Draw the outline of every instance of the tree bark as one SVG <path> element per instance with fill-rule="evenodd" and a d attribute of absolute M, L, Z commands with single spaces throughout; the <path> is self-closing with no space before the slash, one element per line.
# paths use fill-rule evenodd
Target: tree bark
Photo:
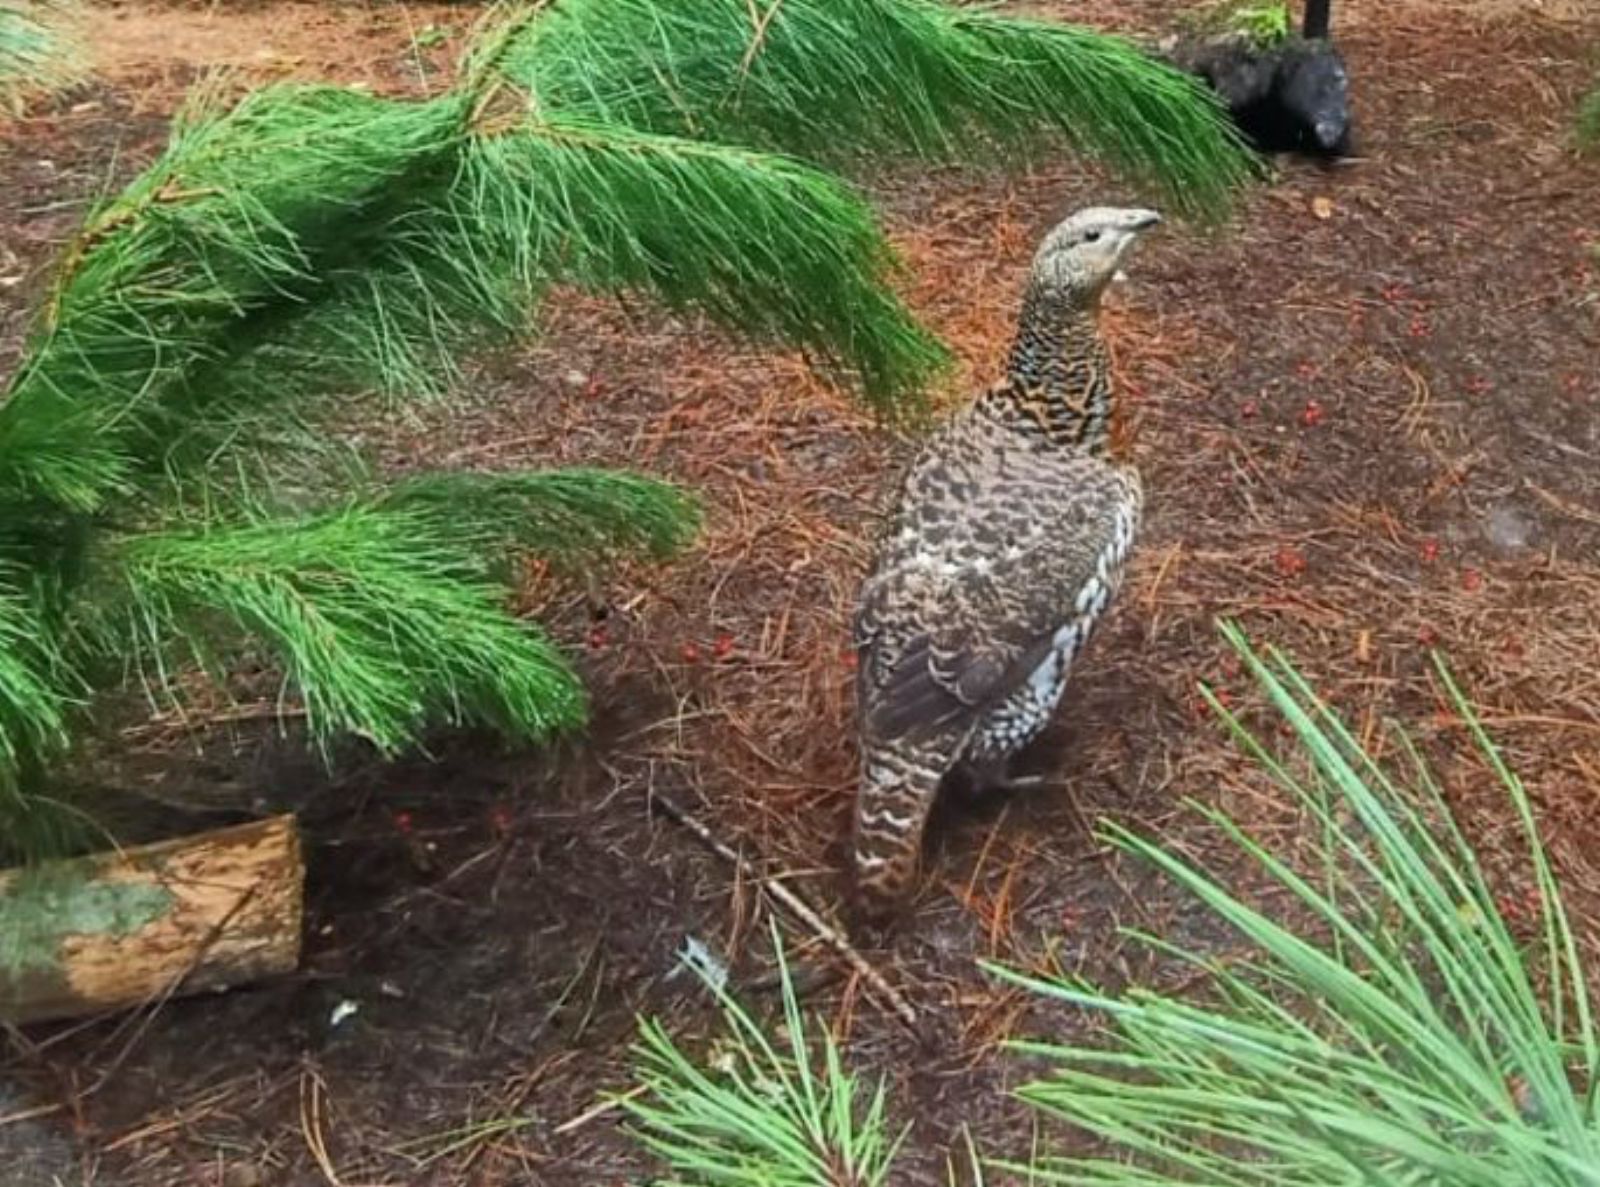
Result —
<path fill-rule="evenodd" d="M 294 818 L 287 815 L 130 849 L 0 872 L 0 1019 L 14 1023 L 117 1010 L 169 997 L 220 989 L 292 970 L 298 965 L 302 927 L 304 867 Z"/>

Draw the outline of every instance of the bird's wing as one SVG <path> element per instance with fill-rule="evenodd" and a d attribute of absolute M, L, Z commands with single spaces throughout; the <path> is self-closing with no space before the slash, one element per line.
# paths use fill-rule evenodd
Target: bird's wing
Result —
<path fill-rule="evenodd" d="M 958 480 L 944 485 L 956 497 L 908 499 L 864 591 L 856 623 L 862 725 L 868 734 L 880 740 L 945 731 L 964 734 L 985 712 L 1015 691 L 1047 656 L 1060 629 L 1097 612 L 1104 605 L 1137 529 L 1139 506 L 1137 478 L 1090 456 L 1042 459 L 1032 467 L 971 489 Z M 941 489 L 936 476 L 925 488 Z"/>

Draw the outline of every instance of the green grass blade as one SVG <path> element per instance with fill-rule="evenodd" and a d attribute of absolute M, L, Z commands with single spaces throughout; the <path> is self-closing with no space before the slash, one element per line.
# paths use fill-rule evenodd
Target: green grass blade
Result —
<path fill-rule="evenodd" d="M 836 1183 L 862 1187 L 887 1187 L 902 1135 L 890 1139 L 882 1084 L 876 1087 L 863 1105 L 857 1081 L 847 1073 L 835 1043 L 824 1034 L 819 1061 L 807 1039 L 807 1028 L 775 925 L 773 929 L 787 1042 L 772 1043 L 760 1022 L 721 987 L 707 981 L 722 1009 L 727 1035 L 700 1061 L 685 1055 L 655 1020 L 643 1020 L 636 1054 L 638 1079 L 647 1094 L 624 1099 L 637 1139 L 669 1168 L 669 1175 L 656 1181 L 676 1187 L 816 1187 Z"/>

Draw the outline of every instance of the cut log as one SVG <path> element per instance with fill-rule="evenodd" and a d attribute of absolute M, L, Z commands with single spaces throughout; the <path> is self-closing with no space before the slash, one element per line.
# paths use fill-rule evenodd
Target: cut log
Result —
<path fill-rule="evenodd" d="M 304 867 L 294 818 L 287 815 L 129 849 L 0 872 L 0 1020 L 24 1022 L 116 1010 L 179 995 L 215 990 L 294 970 L 299 960 L 302 926 Z"/>

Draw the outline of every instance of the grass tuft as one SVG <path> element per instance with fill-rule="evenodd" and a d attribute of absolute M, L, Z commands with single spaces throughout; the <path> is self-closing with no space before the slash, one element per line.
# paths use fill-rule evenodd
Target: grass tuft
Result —
<path fill-rule="evenodd" d="M 1600 1159 L 1592 1093 L 1600 1047 L 1590 1008 L 1589 984 L 1521 783 L 1507 768 L 1441 662 L 1436 673 L 1486 766 L 1501 783 L 1528 850 L 1526 871 L 1539 906 L 1539 929 L 1526 947 L 1502 917 L 1488 879 L 1416 747 L 1400 737 L 1408 768 L 1402 775 L 1383 770 L 1281 655 L 1257 655 L 1236 628 L 1225 631 L 1276 712 L 1293 728 L 1296 754 L 1279 759 L 1234 715 L 1214 701 L 1213 708 L 1301 810 L 1326 845 L 1317 869 L 1302 872 L 1215 809 L 1200 809 L 1248 858 L 1278 909 L 1264 912 L 1237 893 L 1238 876 L 1216 877 L 1149 841 L 1113 826 L 1111 843 L 1159 868 L 1228 924 L 1253 955 L 1223 958 L 1141 934 L 1138 938 L 1203 973 L 1213 1004 L 1203 1005 L 1147 989 L 1109 996 L 1088 982 L 993 971 L 1042 995 L 1102 1015 L 1113 1029 L 1108 1047 L 1087 1048 L 1035 1040 L 1016 1047 L 1055 1066 L 1020 1094 L 1042 1111 L 1113 1145 L 1114 1156 L 1055 1155 L 1033 1169 L 1040 1181 L 1084 1185 L 1214 1184 L 1219 1187 L 1408 1183 L 1491 1187 L 1508 1183 L 1589 1184 Z"/>
<path fill-rule="evenodd" d="M 684 1054 L 657 1020 L 643 1020 L 636 1052 L 637 1078 L 646 1093 L 625 1100 L 636 1138 L 670 1168 L 670 1176 L 656 1181 L 672 1187 L 887 1187 L 904 1131 L 891 1133 L 883 1084 L 868 1088 L 846 1070 L 838 1046 L 825 1028 L 814 1052 L 775 923 L 772 934 L 781 981 L 784 1038 L 776 1044 L 767 1038 L 763 1025 L 701 969 L 695 968 L 719 1002 L 727 1031 L 714 1051 L 701 1061 Z"/>

